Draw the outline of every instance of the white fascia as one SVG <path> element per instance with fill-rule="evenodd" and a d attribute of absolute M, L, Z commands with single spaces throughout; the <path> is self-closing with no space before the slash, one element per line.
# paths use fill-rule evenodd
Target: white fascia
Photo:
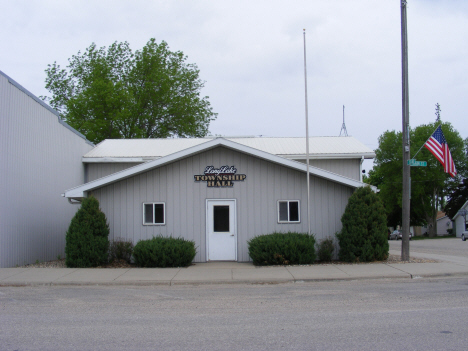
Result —
<path fill-rule="evenodd" d="M 307 173 L 307 165 L 296 161 L 291 160 L 249 147 L 232 141 L 221 138 L 217 138 L 206 142 L 152 161 L 146 162 L 85 184 L 65 191 L 65 197 L 70 198 L 79 199 L 85 197 L 88 192 L 101 187 L 139 174 L 164 165 L 213 148 L 218 146 L 222 146 L 278 164 Z M 309 174 L 332 181 L 355 188 L 369 185 L 328 171 L 326 171 L 315 167 L 309 166 Z M 370 186 L 374 191 L 378 191 L 376 187 Z"/>
<path fill-rule="evenodd" d="M 161 157 L 82 157 L 82 162 L 85 163 L 139 163 L 151 161 L 159 158 Z"/>
<path fill-rule="evenodd" d="M 309 155 L 309 159 L 360 159 L 364 156 L 364 159 L 372 159 L 376 157 L 375 153 L 352 153 L 348 154 L 313 154 Z M 284 154 L 280 155 L 277 155 L 288 159 L 299 160 L 304 160 L 306 159 L 306 155 L 302 154 L 293 155 L 289 154 Z"/>

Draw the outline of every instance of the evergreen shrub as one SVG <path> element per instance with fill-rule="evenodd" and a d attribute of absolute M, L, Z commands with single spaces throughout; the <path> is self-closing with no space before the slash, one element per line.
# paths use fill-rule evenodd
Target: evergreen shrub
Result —
<path fill-rule="evenodd" d="M 195 242 L 179 238 L 157 236 L 152 238 L 152 239 L 139 241 L 135 246 L 133 252 L 134 261 L 137 266 L 146 267 L 158 267 L 162 268 L 167 267 L 185 267 L 190 265 L 196 254 Z"/>
<path fill-rule="evenodd" d="M 278 265 L 301 264 L 310 264 L 314 263 L 316 259 L 315 246 L 315 237 L 306 233 L 297 233 L 295 232 L 281 233 L 276 232 L 271 234 L 257 236 L 248 241 L 249 256 L 252 258 L 254 265 Z"/>
<path fill-rule="evenodd" d="M 121 238 L 117 238 L 110 243 L 109 250 L 109 262 L 119 261 L 122 260 L 130 263 L 133 252 L 134 246 L 132 241 Z"/>
<path fill-rule="evenodd" d="M 65 250 L 66 258 L 65 262 L 67 267 L 76 267 L 80 268 L 95 267 L 107 262 L 108 254 L 109 240 L 108 242 L 109 228 L 105 215 L 100 209 L 98 200 L 92 196 L 88 198 L 84 198 L 80 208 L 72 219 L 66 235 L 66 245 Z"/>
<path fill-rule="evenodd" d="M 370 187 L 362 187 L 357 189 L 349 199 L 347 206 L 341 219 L 342 225 L 342 232 L 335 234 L 338 239 L 340 248 L 339 253 L 339 259 L 348 262 L 366 262 L 378 260 L 384 260 L 388 258 L 389 249 L 387 227 L 387 221 L 383 204 L 378 195 L 372 191 Z"/>
<path fill-rule="evenodd" d="M 331 262 L 332 260 L 334 250 L 334 246 L 333 239 L 329 237 L 329 238 L 322 239 L 317 245 L 317 252 L 318 260 L 321 262 Z"/>

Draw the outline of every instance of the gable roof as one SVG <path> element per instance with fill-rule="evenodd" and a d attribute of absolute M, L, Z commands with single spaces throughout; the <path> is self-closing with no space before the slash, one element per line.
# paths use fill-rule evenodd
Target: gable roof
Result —
<path fill-rule="evenodd" d="M 262 151 L 222 138 L 216 138 L 201 144 L 199 144 L 152 161 L 146 162 L 85 184 L 65 191 L 63 195 L 68 198 L 81 198 L 85 197 L 87 192 L 107 185 L 142 173 L 150 170 L 217 147 L 221 146 L 253 156 L 303 172 L 307 172 L 307 165 L 299 162 L 290 160 Z M 310 174 L 345 185 L 355 188 L 368 185 L 361 182 L 327 171 L 315 167 L 309 166 L 309 170 Z"/>
<path fill-rule="evenodd" d="M 97 162 L 142 162 L 159 158 L 211 141 L 216 138 L 207 138 L 126 139 L 107 139 L 98 144 L 95 148 L 83 156 L 82 160 L 86 163 Z M 309 142 L 310 159 L 330 159 L 363 158 L 370 159 L 375 157 L 375 152 L 353 137 L 310 137 Z M 305 137 L 224 137 L 223 138 L 261 151 L 291 159 L 306 159 Z"/>
<path fill-rule="evenodd" d="M 466 201 L 462 207 L 461 205 L 461 208 L 457 212 L 453 218 L 452 220 L 455 221 L 455 220 L 459 215 L 459 211 L 462 209 L 468 209 L 468 201 Z"/>

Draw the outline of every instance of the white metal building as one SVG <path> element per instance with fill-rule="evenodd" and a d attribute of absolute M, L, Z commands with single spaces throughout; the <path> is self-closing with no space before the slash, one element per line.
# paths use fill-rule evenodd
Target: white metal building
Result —
<path fill-rule="evenodd" d="M 456 237 L 461 237 L 462 232 L 467 230 L 465 222 L 465 218 L 457 212 L 453 219 L 455 232 L 456 233 Z M 464 205 L 459 209 L 461 210 L 468 210 L 468 201 L 466 201 Z M 468 217 L 467 215 L 467 219 L 468 221 Z"/>
<path fill-rule="evenodd" d="M 124 238 L 137 242 L 157 235 L 181 237 L 195 241 L 197 248 L 196 262 L 215 260 L 249 261 L 247 241 L 255 236 L 276 231 L 283 232 L 293 231 L 307 232 L 307 168 L 303 162 L 305 157 L 305 138 L 205 138 L 192 139 L 105 140 L 83 156 L 86 172 L 87 183 L 66 191 L 63 195 L 73 201 L 78 201 L 91 194 L 97 198 L 109 222 L 111 239 Z M 363 186 L 360 174 L 362 159 L 375 157 L 372 151 L 351 137 L 311 138 L 311 164 L 309 168 L 311 207 L 311 230 L 318 240 L 333 235 L 341 229 L 341 217 L 349 199 L 355 188 Z"/>
<path fill-rule="evenodd" d="M 10 267 L 38 261 L 52 260 L 64 255 L 65 233 L 78 206 L 70 204 L 92 194 L 98 199 L 110 225 L 110 239 L 126 238 L 136 242 L 158 235 L 182 237 L 195 241 L 198 252 L 194 261 L 221 260 L 248 261 L 247 241 L 257 235 L 270 233 L 292 231 L 307 232 L 307 171 L 310 179 L 310 199 L 311 229 L 318 240 L 333 235 L 341 229 L 341 217 L 350 196 L 357 187 L 362 187 L 362 160 L 375 157 L 374 152 L 352 137 L 310 137 L 310 166 L 308 171 L 305 164 L 305 138 L 217 138 L 181 139 L 106 140 L 95 147 L 79 133 L 60 120 L 58 113 L 0 71 L 0 192 L 0 267 Z"/>
<path fill-rule="evenodd" d="M 54 260 L 59 255 L 64 256 L 65 234 L 71 219 L 77 209 L 60 196 L 64 189 L 84 183 L 84 167 L 80 158 L 94 147 L 79 133 L 60 120 L 59 114 L 5 74 L 0 71 L 0 224 L 0 267 L 11 267 L 39 261 Z"/>

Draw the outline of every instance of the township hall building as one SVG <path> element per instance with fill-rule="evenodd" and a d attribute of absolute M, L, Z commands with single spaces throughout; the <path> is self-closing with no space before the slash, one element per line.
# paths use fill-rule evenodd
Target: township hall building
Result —
<path fill-rule="evenodd" d="M 349 198 L 355 189 L 362 186 L 362 162 L 375 156 L 374 152 L 352 137 L 310 137 L 310 167 L 306 167 L 305 138 L 232 137 L 155 139 L 130 139 L 106 140 L 94 146 L 80 134 L 61 121 L 56 112 L 0 71 L 1 152 L 0 165 L 2 172 L 0 207 L 0 267 L 9 267 L 39 261 L 52 260 L 64 255 L 66 230 L 82 199 L 91 195 L 97 198 L 110 226 L 110 240 L 120 238 L 131 240 L 134 244 L 157 235 L 180 237 L 196 242 L 197 252 L 194 262 L 204 262 L 212 260 L 235 261 L 249 261 L 247 241 L 257 235 L 287 231 L 307 232 L 307 170 L 310 178 L 310 207 L 311 229 L 317 240 L 331 236 L 341 229 L 341 218 Z"/>

